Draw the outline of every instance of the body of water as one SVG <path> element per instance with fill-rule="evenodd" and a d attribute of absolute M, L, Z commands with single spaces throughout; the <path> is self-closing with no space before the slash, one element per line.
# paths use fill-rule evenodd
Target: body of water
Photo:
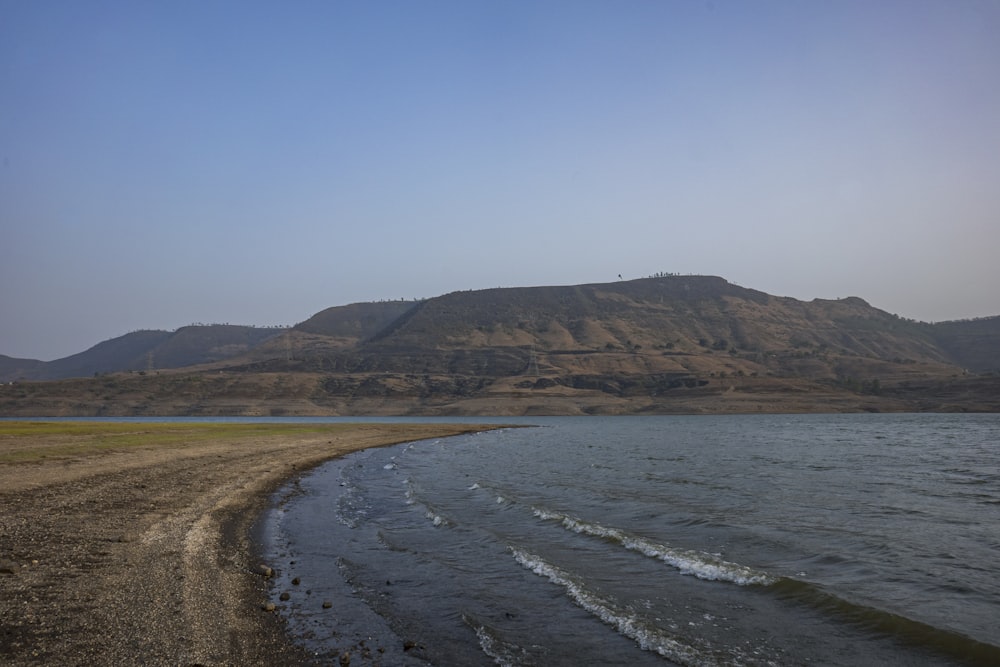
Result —
<path fill-rule="evenodd" d="M 271 563 L 278 569 L 273 594 L 295 638 L 332 663 L 348 651 L 352 664 L 431 665 L 886 665 L 1000 664 L 1000 415 L 737 416 L 541 418 L 534 426 L 363 451 L 329 463 L 282 489 L 262 524 Z"/>

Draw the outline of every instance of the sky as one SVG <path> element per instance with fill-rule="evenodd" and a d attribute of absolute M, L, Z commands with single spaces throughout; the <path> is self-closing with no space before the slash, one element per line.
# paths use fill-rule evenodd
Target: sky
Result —
<path fill-rule="evenodd" d="M 743 286 L 804 300 L 858 296 L 888 312 L 927 322 L 1000 314 L 1000 3 L 993 0 L 404 0 L 240 1 L 208 0 L 0 0 L 0 354 L 51 361 L 137 329 L 175 329 L 195 322 L 290 326 L 329 306 L 365 301 L 425 298 L 464 289 L 606 282 L 669 273 L 717 275 Z"/>

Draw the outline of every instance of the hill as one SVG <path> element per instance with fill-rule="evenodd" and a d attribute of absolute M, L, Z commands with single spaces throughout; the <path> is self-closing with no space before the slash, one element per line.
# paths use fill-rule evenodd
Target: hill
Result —
<path fill-rule="evenodd" d="M 925 328 L 950 361 L 975 372 L 1000 371 L 1000 316 L 986 318 L 936 323 Z"/>
<path fill-rule="evenodd" d="M 52 380 L 126 371 L 184 367 L 220 361 L 244 354 L 264 341 L 277 335 L 280 330 L 231 325 L 191 325 L 174 331 L 150 330 L 137 331 L 99 343 L 83 352 L 50 362 L 30 360 L 13 360 L 22 363 L 0 363 L 0 381 L 29 380 Z"/>
<path fill-rule="evenodd" d="M 45 363 L 39 360 L 15 358 L 4 355 L 0 355 L 0 382 L 8 382 L 20 378 L 27 378 L 32 377 L 38 366 Z"/>
<path fill-rule="evenodd" d="M 348 342 L 353 343 L 372 337 L 415 306 L 415 302 L 395 301 L 385 301 L 374 303 L 358 303 L 327 308 L 295 326 L 295 329 L 302 332 L 343 339 Z"/>
<path fill-rule="evenodd" d="M 254 332 L 212 341 L 179 331 L 155 344 L 145 357 L 164 360 L 155 376 L 57 386 L 20 386 L 17 399 L 0 400 L 0 412 L 32 410 L 72 410 L 124 414 L 529 414 L 902 410 L 1000 410 L 1000 386 L 991 373 L 1000 369 L 1000 318 L 933 324 L 910 321 L 873 307 L 860 298 L 802 301 L 745 288 L 711 276 L 662 276 L 601 284 L 459 291 L 423 301 L 355 304 L 325 309 L 290 330 L 274 331 L 254 345 Z M 203 364 L 193 369 L 179 368 L 185 362 Z"/>
<path fill-rule="evenodd" d="M 522 359 L 531 354 L 539 371 L 652 372 L 773 371 L 835 378 L 850 359 L 858 358 L 928 363 L 948 363 L 948 358 L 925 329 L 874 308 L 856 297 L 835 301 L 816 300 L 807 303 L 736 286 L 720 278 L 695 276 L 654 278 L 607 284 L 457 292 L 423 302 L 361 346 L 361 353 L 376 353 L 383 358 L 433 355 L 433 351 L 460 351 L 489 350 L 493 356 L 505 350 Z M 454 355 L 449 355 L 449 370 L 454 370 Z"/>

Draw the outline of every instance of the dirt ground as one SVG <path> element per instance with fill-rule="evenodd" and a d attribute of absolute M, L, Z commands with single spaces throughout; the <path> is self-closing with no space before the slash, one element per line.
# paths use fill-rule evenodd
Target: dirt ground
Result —
<path fill-rule="evenodd" d="M 254 522 L 277 486 L 321 462 L 358 449 L 484 429 L 483 425 L 399 424 L 332 425 L 329 430 L 281 435 L 228 433 L 215 438 L 124 447 L 83 445 L 79 439 L 43 434 L 0 437 L 0 663 L 7 665 L 309 665 L 309 656 L 288 642 L 278 615 L 266 610 L 267 586 L 250 533 Z"/>

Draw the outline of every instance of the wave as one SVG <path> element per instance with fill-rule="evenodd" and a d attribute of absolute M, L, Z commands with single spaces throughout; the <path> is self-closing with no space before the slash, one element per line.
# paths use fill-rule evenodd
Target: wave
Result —
<path fill-rule="evenodd" d="M 405 493 L 404 491 L 405 503 L 409 506 L 418 506 L 424 509 L 424 515 L 435 527 L 448 526 L 452 525 L 450 521 L 428 502 L 419 497 L 416 488 L 411 479 L 408 478 L 404 480 Z"/>
<path fill-rule="evenodd" d="M 335 515 L 338 522 L 350 528 L 356 528 L 368 515 L 371 508 L 356 485 L 349 481 L 341 481 L 339 485 L 343 489 L 335 501 Z"/>
<path fill-rule="evenodd" d="M 524 665 L 526 660 L 526 652 L 522 647 L 503 639 L 498 631 L 467 614 L 463 612 L 462 619 L 465 624 L 475 631 L 480 647 L 484 654 L 491 658 L 500 667 L 513 667 L 517 665 Z"/>
<path fill-rule="evenodd" d="M 740 564 L 730 562 L 708 553 L 675 548 L 627 533 L 621 530 L 585 521 L 560 513 L 533 507 L 534 515 L 540 519 L 559 522 L 563 527 L 576 533 L 601 538 L 620 545 L 625 548 L 662 561 L 675 568 L 683 574 L 691 575 L 704 580 L 721 581 L 743 585 L 768 585 L 774 583 L 777 579 L 766 573 Z"/>
<path fill-rule="evenodd" d="M 622 609 L 588 589 L 565 572 L 537 556 L 515 547 L 509 547 L 518 563 L 530 571 L 564 588 L 569 596 L 576 604 L 636 643 L 643 650 L 652 651 L 665 658 L 682 665 L 708 666 L 722 664 L 707 652 L 666 633 L 661 628 L 653 627 L 634 614 Z"/>
<path fill-rule="evenodd" d="M 565 528 L 574 532 L 604 539 L 669 564 L 682 573 L 708 580 L 759 586 L 783 599 L 807 605 L 837 619 L 876 634 L 892 637 L 899 641 L 975 665 L 1000 665 L 1000 647 L 977 640 L 956 632 L 940 628 L 887 611 L 849 601 L 808 582 L 788 577 L 778 577 L 701 552 L 674 548 L 612 528 L 589 522 L 557 512 L 534 508 L 534 513 L 539 519 L 558 522 Z"/>

